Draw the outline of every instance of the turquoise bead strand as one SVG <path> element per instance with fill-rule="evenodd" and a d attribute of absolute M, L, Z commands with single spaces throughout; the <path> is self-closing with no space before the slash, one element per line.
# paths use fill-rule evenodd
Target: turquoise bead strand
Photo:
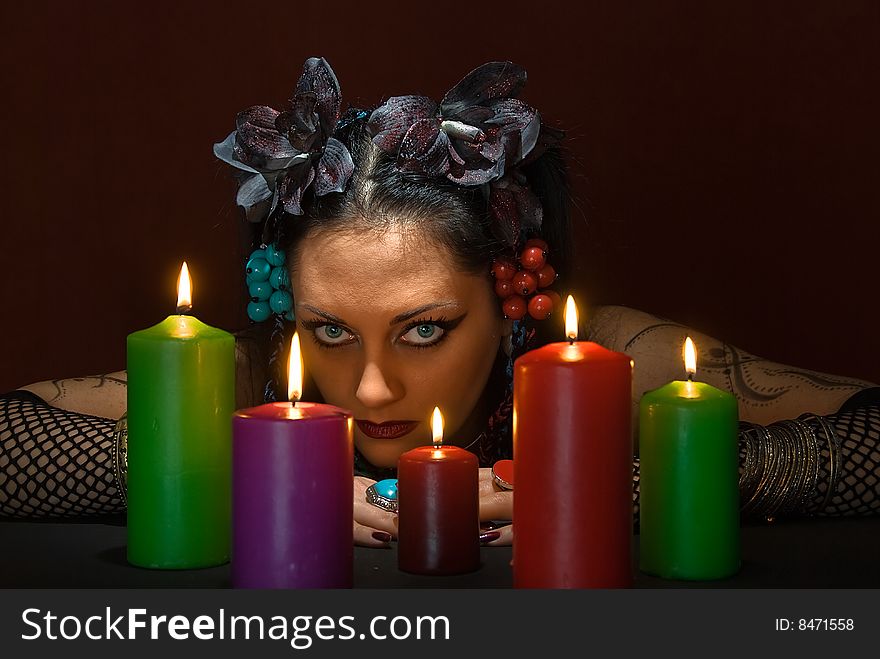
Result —
<path fill-rule="evenodd" d="M 248 258 L 246 265 L 246 281 L 250 298 L 247 308 L 248 317 L 254 322 L 264 322 L 274 313 L 280 315 L 289 321 L 294 321 L 293 300 L 290 288 L 290 279 L 285 266 L 285 253 L 274 244 L 269 244 L 253 251 Z"/>

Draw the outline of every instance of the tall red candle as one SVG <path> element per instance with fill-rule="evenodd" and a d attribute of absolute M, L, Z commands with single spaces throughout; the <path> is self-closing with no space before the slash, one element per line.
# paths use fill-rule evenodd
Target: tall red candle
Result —
<path fill-rule="evenodd" d="M 632 539 L 632 452 L 631 413 L 632 361 L 627 355 L 606 349 L 592 342 L 575 342 L 577 322 L 573 302 L 570 297 L 566 317 L 570 342 L 551 344 L 527 353 L 515 361 L 513 430 L 515 486 L 514 507 L 514 586 L 520 588 L 618 588 L 632 585 L 631 543 Z"/>
<path fill-rule="evenodd" d="M 478 461 L 474 454 L 461 448 L 437 443 L 437 431 L 435 426 L 435 445 L 415 448 L 403 454 L 398 461 L 398 565 L 401 570 L 412 573 L 436 575 L 458 574 L 476 570 L 480 565 L 479 544 L 479 522 Z M 435 420 L 440 413 L 435 409 Z"/>

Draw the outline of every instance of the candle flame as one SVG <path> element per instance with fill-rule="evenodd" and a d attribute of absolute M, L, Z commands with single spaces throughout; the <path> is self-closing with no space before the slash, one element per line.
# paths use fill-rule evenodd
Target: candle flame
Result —
<path fill-rule="evenodd" d="M 691 338 L 687 336 L 684 346 L 684 357 L 686 372 L 692 377 L 696 371 L 696 353 L 694 344 Z"/>
<path fill-rule="evenodd" d="M 192 305 L 192 284 L 187 265 L 184 260 L 181 268 L 178 280 L 177 293 L 177 307 L 178 313 L 182 313 L 191 309 Z"/>
<path fill-rule="evenodd" d="M 578 340 L 578 315 L 576 306 L 572 295 L 568 295 L 564 314 L 565 320 L 565 329 L 567 338 L 572 341 Z"/>
<path fill-rule="evenodd" d="M 288 367 L 288 400 L 295 403 L 302 395 L 302 385 L 304 368 L 301 354 L 300 341 L 298 336 L 298 332 L 295 332 L 291 342 Z"/>
<path fill-rule="evenodd" d="M 435 447 L 439 447 L 442 443 L 443 439 L 443 427 L 444 423 L 442 415 L 438 407 L 435 406 L 432 417 L 432 425 L 433 443 Z"/>

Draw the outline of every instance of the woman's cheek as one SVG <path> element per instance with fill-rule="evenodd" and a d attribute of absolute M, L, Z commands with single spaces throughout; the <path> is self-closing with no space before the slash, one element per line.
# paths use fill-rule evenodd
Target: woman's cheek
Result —
<path fill-rule="evenodd" d="M 344 392 L 351 390 L 350 380 L 353 369 L 346 367 L 344 359 L 340 360 L 338 356 L 327 354 L 330 350 L 325 350 L 312 346 L 311 350 L 304 352 L 304 360 L 305 368 L 309 373 L 321 394 L 322 398 L 328 403 L 345 407 L 346 401 Z"/>

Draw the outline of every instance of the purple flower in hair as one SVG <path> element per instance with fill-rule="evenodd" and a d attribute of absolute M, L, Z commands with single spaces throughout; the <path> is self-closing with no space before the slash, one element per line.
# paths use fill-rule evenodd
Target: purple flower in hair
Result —
<path fill-rule="evenodd" d="M 516 98 L 526 82 L 526 73 L 522 68 L 510 62 L 490 62 L 475 69 L 450 90 L 439 104 L 424 96 L 400 96 L 391 98 L 371 115 L 368 126 L 375 144 L 388 153 L 396 154 L 400 171 L 431 176 L 446 176 L 449 180 L 462 185 L 481 185 L 503 177 L 507 169 L 521 162 L 536 145 L 541 127 L 538 112 Z"/>
<path fill-rule="evenodd" d="M 539 234 L 543 220 L 543 211 L 539 198 L 529 189 L 525 176 L 514 169 L 500 179 L 490 182 L 489 208 L 494 219 L 492 226 L 493 233 L 504 245 L 515 246 L 522 233 L 534 235 Z"/>
<path fill-rule="evenodd" d="M 239 113 L 236 118 L 236 129 L 222 142 L 214 145 L 214 155 L 240 170 L 237 204 L 244 207 L 251 221 L 260 221 L 280 203 L 286 212 L 296 215 L 303 214 L 301 203 L 304 192 L 312 185 L 317 196 L 343 191 L 354 169 L 352 158 L 345 145 L 331 136 L 341 113 L 341 96 L 339 83 L 329 64 L 322 58 L 309 58 L 286 110 L 279 111 L 267 106 L 253 106 Z"/>

